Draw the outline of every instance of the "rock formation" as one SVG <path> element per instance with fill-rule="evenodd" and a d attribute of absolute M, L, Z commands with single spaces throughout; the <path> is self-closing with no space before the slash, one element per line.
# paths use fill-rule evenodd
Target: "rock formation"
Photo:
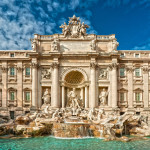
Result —
<path fill-rule="evenodd" d="M 75 111 L 73 107 L 64 108 L 60 109 L 54 109 L 49 106 L 40 112 L 30 113 L 23 116 L 19 116 L 13 121 L 11 120 L 6 123 L 6 122 L 1 121 L 0 128 L 0 135 L 4 135 L 7 134 L 12 133 L 16 135 L 22 135 L 26 137 L 34 136 L 49 135 L 53 135 L 56 137 L 80 137 L 89 136 L 105 138 L 105 140 L 115 140 L 117 136 L 120 136 L 128 134 L 131 135 L 146 136 L 150 136 L 150 129 L 147 122 L 147 116 L 137 115 L 133 113 L 129 113 L 127 112 L 122 115 L 117 115 L 114 113 L 109 114 L 105 114 L 104 109 L 82 109 L 77 107 Z M 124 136 L 121 141 L 128 141 Z"/>

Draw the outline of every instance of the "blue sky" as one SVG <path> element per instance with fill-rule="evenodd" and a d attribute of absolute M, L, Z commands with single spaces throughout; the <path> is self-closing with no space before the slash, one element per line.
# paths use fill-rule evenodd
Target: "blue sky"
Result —
<path fill-rule="evenodd" d="M 56 33 L 61 33 L 61 29 L 59 27 L 64 21 L 68 21 L 68 17 L 72 17 L 74 14 L 80 17 L 82 21 L 91 26 L 90 27 L 87 32 L 90 33 L 94 33 L 100 35 L 116 34 L 116 37 L 119 43 L 118 50 L 150 50 L 150 0 L 0 0 L 0 50 L 16 50 L 31 49 L 30 38 L 33 38 L 34 33 L 50 35 Z"/>

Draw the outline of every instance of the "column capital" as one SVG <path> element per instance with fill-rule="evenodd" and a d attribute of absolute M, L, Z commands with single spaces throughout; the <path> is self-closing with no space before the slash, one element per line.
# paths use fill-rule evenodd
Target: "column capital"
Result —
<path fill-rule="evenodd" d="M 38 63 L 34 62 L 31 63 L 32 68 L 37 68 L 38 67 Z"/>
<path fill-rule="evenodd" d="M 90 65 L 91 68 L 95 69 L 97 66 L 97 64 L 93 62 L 91 62 Z"/>
<path fill-rule="evenodd" d="M 2 73 L 6 73 L 8 69 L 7 67 L 3 66 L 1 67 Z"/>
<path fill-rule="evenodd" d="M 119 64 L 117 63 L 113 63 L 111 64 L 107 67 L 111 70 L 117 69 L 117 68 Z"/>
<path fill-rule="evenodd" d="M 134 71 L 134 67 L 132 66 L 130 67 L 126 67 L 126 70 L 128 73 L 132 73 Z"/>
<path fill-rule="evenodd" d="M 20 72 L 24 71 L 23 70 L 23 68 L 21 67 L 17 67 L 17 71 Z"/>
<path fill-rule="evenodd" d="M 148 66 L 144 66 L 142 69 L 144 74 L 146 74 L 150 71 L 149 70 Z"/>
<path fill-rule="evenodd" d="M 59 63 L 57 62 L 53 62 L 51 65 L 52 68 L 55 69 L 53 68 L 58 68 L 59 67 Z"/>

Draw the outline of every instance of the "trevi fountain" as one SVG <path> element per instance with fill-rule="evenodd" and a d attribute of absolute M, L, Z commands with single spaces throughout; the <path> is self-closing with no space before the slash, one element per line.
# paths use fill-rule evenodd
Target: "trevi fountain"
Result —
<path fill-rule="evenodd" d="M 7 90 L 2 88 L 2 102 L 0 104 L 1 109 L 0 124 L 0 149 L 4 150 L 9 149 L 9 150 L 44 149 L 64 149 L 66 150 L 77 149 L 81 150 L 86 149 L 110 149 L 114 150 L 121 149 L 134 149 L 138 150 L 150 148 L 150 133 L 148 93 L 148 67 L 146 63 L 143 69 L 143 81 L 140 77 L 132 76 L 136 65 L 132 64 L 121 56 L 126 53 L 127 58 L 129 54 L 131 60 L 132 52 L 117 51 L 118 43 L 114 35 L 103 36 L 99 36 L 92 34 L 87 34 L 85 29 L 90 27 L 80 21 L 79 17 L 73 16 L 69 21 L 68 25 L 65 23 L 59 27 L 62 28 L 62 34 L 55 34 L 51 36 L 39 35 L 35 35 L 35 38 L 31 40 L 32 46 L 32 51 L 27 51 L 30 58 L 21 58 L 28 62 L 17 67 L 18 74 L 17 79 L 9 78 L 8 83 L 11 82 L 11 87 Z M 3 63 L 2 70 L 2 80 L 3 84 L 7 89 L 5 77 L 7 64 Z M 22 66 L 27 67 L 27 76 L 20 77 L 24 70 Z M 7 96 L 5 91 L 9 91 L 11 95 L 10 100 L 6 100 Z M 18 57 L 15 51 L 15 59 L 23 57 L 21 50 Z M 12 86 L 17 81 L 19 86 L 17 90 Z M 140 56 L 145 58 L 148 52 L 146 52 Z M 24 90 L 20 85 L 20 83 L 24 84 Z M 22 92 L 25 99 L 21 100 Z M 32 71 L 32 78 L 30 75 L 30 68 Z M 14 100 L 16 95 L 19 100 Z M 8 59 L 6 55 L 3 59 Z M 119 69 L 123 72 L 118 73 Z M 29 61 L 32 61 L 30 66 Z M 4 53 L 9 53 L 9 51 Z M 11 115 L 9 116 L 9 111 Z"/>

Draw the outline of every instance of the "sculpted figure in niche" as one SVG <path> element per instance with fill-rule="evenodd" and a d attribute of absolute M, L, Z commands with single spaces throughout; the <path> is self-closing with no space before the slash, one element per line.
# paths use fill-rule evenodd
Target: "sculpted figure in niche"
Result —
<path fill-rule="evenodd" d="M 44 104 L 50 104 L 50 98 L 51 96 L 48 90 L 48 89 L 47 87 L 43 95 L 42 99 L 44 100 Z"/>
<path fill-rule="evenodd" d="M 68 93 L 68 104 L 67 105 L 71 108 L 80 108 L 78 101 L 78 99 L 75 92 L 75 88 L 73 88 L 73 90 Z"/>
<path fill-rule="evenodd" d="M 59 40 L 58 39 L 54 39 L 53 44 L 52 42 L 52 47 L 53 51 L 58 51 L 59 49 Z"/>
<path fill-rule="evenodd" d="M 101 69 L 100 72 L 99 79 L 107 79 L 108 77 L 108 71 L 105 69 Z"/>
<path fill-rule="evenodd" d="M 99 96 L 100 104 L 100 105 L 104 105 L 102 106 L 107 105 L 107 101 L 108 93 L 104 87 Z"/>
<path fill-rule="evenodd" d="M 113 40 L 112 44 L 112 48 L 114 52 L 115 51 L 117 50 L 117 46 L 119 46 L 119 43 L 115 40 Z"/>
<path fill-rule="evenodd" d="M 92 40 L 90 46 L 91 46 L 91 50 L 96 50 L 96 40 L 94 40 L 96 39 Z"/>
<path fill-rule="evenodd" d="M 31 41 L 32 49 L 34 51 L 36 51 L 36 40 L 34 39 L 29 40 Z"/>

